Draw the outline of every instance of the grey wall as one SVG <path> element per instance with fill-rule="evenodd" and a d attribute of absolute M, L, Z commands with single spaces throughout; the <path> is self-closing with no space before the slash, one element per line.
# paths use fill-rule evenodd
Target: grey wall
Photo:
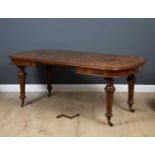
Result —
<path fill-rule="evenodd" d="M 32 49 L 45 48 L 51 48 L 66 49 L 88 51 L 93 51 L 101 53 L 111 53 L 116 54 L 135 55 L 144 56 L 148 62 L 146 66 L 145 65 L 145 70 L 137 75 L 137 83 L 142 84 L 155 84 L 155 19 L 0 19 L 0 84 L 13 84 L 18 83 L 17 74 L 17 68 L 13 65 L 11 65 L 8 56 L 14 52 Z M 82 75 L 76 75 L 74 71 L 69 69 L 63 68 L 54 68 L 54 75 L 53 79 L 54 83 L 103 83 L 105 82 L 102 78 Z M 27 71 L 28 72 L 27 83 L 45 83 L 44 72 L 44 65 L 37 70 L 28 68 Z M 118 83 L 126 83 L 125 79 L 120 79 L 115 81 Z"/>

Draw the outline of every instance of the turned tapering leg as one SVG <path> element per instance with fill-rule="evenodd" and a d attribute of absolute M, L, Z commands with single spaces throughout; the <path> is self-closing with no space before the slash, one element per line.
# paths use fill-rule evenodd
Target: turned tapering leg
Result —
<path fill-rule="evenodd" d="M 135 111 L 132 107 L 134 103 L 134 88 L 135 82 L 136 80 L 135 75 L 132 75 L 127 78 L 128 84 L 128 100 L 127 104 L 128 102 L 130 112 L 135 112 Z"/>
<path fill-rule="evenodd" d="M 49 65 L 46 66 L 47 72 L 47 83 L 48 97 L 52 96 L 51 95 L 52 85 L 52 67 Z"/>
<path fill-rule="evenodd" d="M 18 66 L 19 70 L 18 77 L 19 77 L 20 87 L 20 93 L 21 103 L 21 107 L 25 106 L 24 105 L 25 99 L 26 98 L 25 93 L 25 84 L 26 78 L 25 67 L 23 66 Z"/>
<path fill-rule="evenodd" d="M 106 94 L 106 112 L 105 116 L 107 117 L 108 124 L 109 126 L 113 126 L 113 123 L 111 121 L 111 117 L 113 116 L 112 111 L 113 97 L 115 89 L 114 84 L 113 86 L 113 81 L 115 81 L 111 78 L 105 78 L 107 82 L 107 84 L 105 88 Z"/>

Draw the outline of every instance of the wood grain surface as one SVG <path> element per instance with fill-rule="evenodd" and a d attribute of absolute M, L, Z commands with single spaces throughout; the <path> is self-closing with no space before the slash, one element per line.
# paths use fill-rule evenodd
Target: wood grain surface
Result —
<path fill-rule="evenodd" d="M 145 61 L 143 57 L 134 56 L 116 55 L 104 54 L 88 52 L 71 51 L 59 50 L 39 49 L 41 50 L 35 50 L 17 53 L 11 55 L 10 58 L 14 60 L 22 60 L 34 62 L 49 64 L 54 65 L 58 65 L 74 67 L 81 67 L 94 69 L 109 70 L 123 70 L 136 68 L 140 66 L 145 64 Z"/>
<path fill-rule="evenodd" d="M 136 105 L 135 103 L 136 113 L 130 113 L 126 105 L 126 98 L 128 97 L 128 93 L 115 93 L 113 114 L 118 117 L 113 117 L 113 121 L 115 122 L 115 126 L 111 128 L 107 126 L 103 111 L 107 110 L 106 109 L 105 94 L 102 92 L 72 92 L 66 93 L 54 92 L 51 98 L 48 98 L 46 93 L 27 93 L 28 98 L 27 99 L 26 106 L 22 109 L 18 104 L 18 93 L 0 93 L 0 136 L 35 136 L 39 137 L 44 136 L 54 137 L 52 136 L 61 137 L 61 136 L 65 137 L 69 136 L 82 137 L 91 136 L 104 137 L 102 136 L 111 137 L 115 136 L 118 137 L 128 137 L 143 136 L 147 137 L 150 136 L 155 137 L 155 93 L 135 93 Z M 57 119 L 56 116 L 62 113 L 69 115 L 73 115 L 79 112 L 80 116 L 73 119 L 63 118 Z M 93 98 L 89 97 L 93 95 Z"/>

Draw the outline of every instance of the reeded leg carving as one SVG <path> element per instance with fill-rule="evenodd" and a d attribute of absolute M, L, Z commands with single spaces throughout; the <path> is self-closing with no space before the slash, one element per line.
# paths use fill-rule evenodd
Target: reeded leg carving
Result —
<path fill-rule="evenodd" d="M 25 106 L 24 105 L 25 99 L 26 98 L 25 93 L 25 84 L 26 78 L 25 67 L 23 66 L 18 66 L 19 70 L 18 77 L 19 77 L 20 87 L 20 93 L 21 103 L 21 107 Z"/>
<path fill-rule="evenodd" d="M 46 66 L 47 72 L 47 83 L 48 97 L 52 96 L 51 95 L 52 85 L 52 79 L 51 81 L 52 75 L 52 67 L 49 65 Z"/>
<path fill-rule="evenodd" d="M 129 111 L 131 112 L 135 112 L 135 111 L 132 107 L 134 103 L 134 88 L 135 82 L 136 80 L 135 75 L 132 75 L 127 78 L 128 84 L 128 102 L 127 102 L 129 106 Z"/>
<path fill-rule="evenodd" d="M 109 126 L 113 126 L 113 123 L 111 121 L 111 117 L 113 116 L 112 111 L 113 97 L 115 89 L 114 84 L 113 86 L 113 81 L 115 81 L 111 78 L 105 78 L 105 79 L 107 82 L 107 84 L 105 88 L 106 94 L 106 112 L 105 116 L 107 117 L 107 121 Z"/>

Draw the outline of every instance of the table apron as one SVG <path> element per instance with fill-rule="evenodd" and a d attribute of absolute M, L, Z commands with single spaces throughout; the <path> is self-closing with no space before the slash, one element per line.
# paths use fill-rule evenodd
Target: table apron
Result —
<path fill-rule="evenodd" d="M 81 67 L 76 68 L 76 73 L 79 74 L 93 75 L 105 77 L 123 77 L 127 76 L 132 75 L 142 70 L 143 70 L 143 66 L 139 66 L 139 67 L 133 69 L 123 70 L 112 70 L 114 71 L 110 70 L 104 70 L 94 69 L 80 68 Z"/>
<path fill-rule="evenodd" d="M 132 75 L 142 70 L 143 70 L 143 65 L 139 66 L 135 68 L 123 70 L 105 70 L 90 68 L 78 67 L 74 66 L 72 67 L 65 65 L 67 66 L 63 66 L 69 68 L 73 68 L 75 69 L 77 74 L 80 74 L 93 75 L 105 77 L 120 77 Z M 12 63 L 18 66 L 33 67 L 38 67 L 39 65 L 51 65 L 45 63 L 39 63 L 34 61 L 20 60 L 16 60 L 12 59 Z M 60 65 L 52 65 L 50 66 L 62 66 Z"/>
<path fill-rule="evenodd" d="M 21 60 L 16 60 L 12 59 L 11 62 L 16 65 L 19 66 L 32 67 L 38 67 L 39 64 L 37 62 L 29 61 L 23 60 L 25 61 Z"/>

